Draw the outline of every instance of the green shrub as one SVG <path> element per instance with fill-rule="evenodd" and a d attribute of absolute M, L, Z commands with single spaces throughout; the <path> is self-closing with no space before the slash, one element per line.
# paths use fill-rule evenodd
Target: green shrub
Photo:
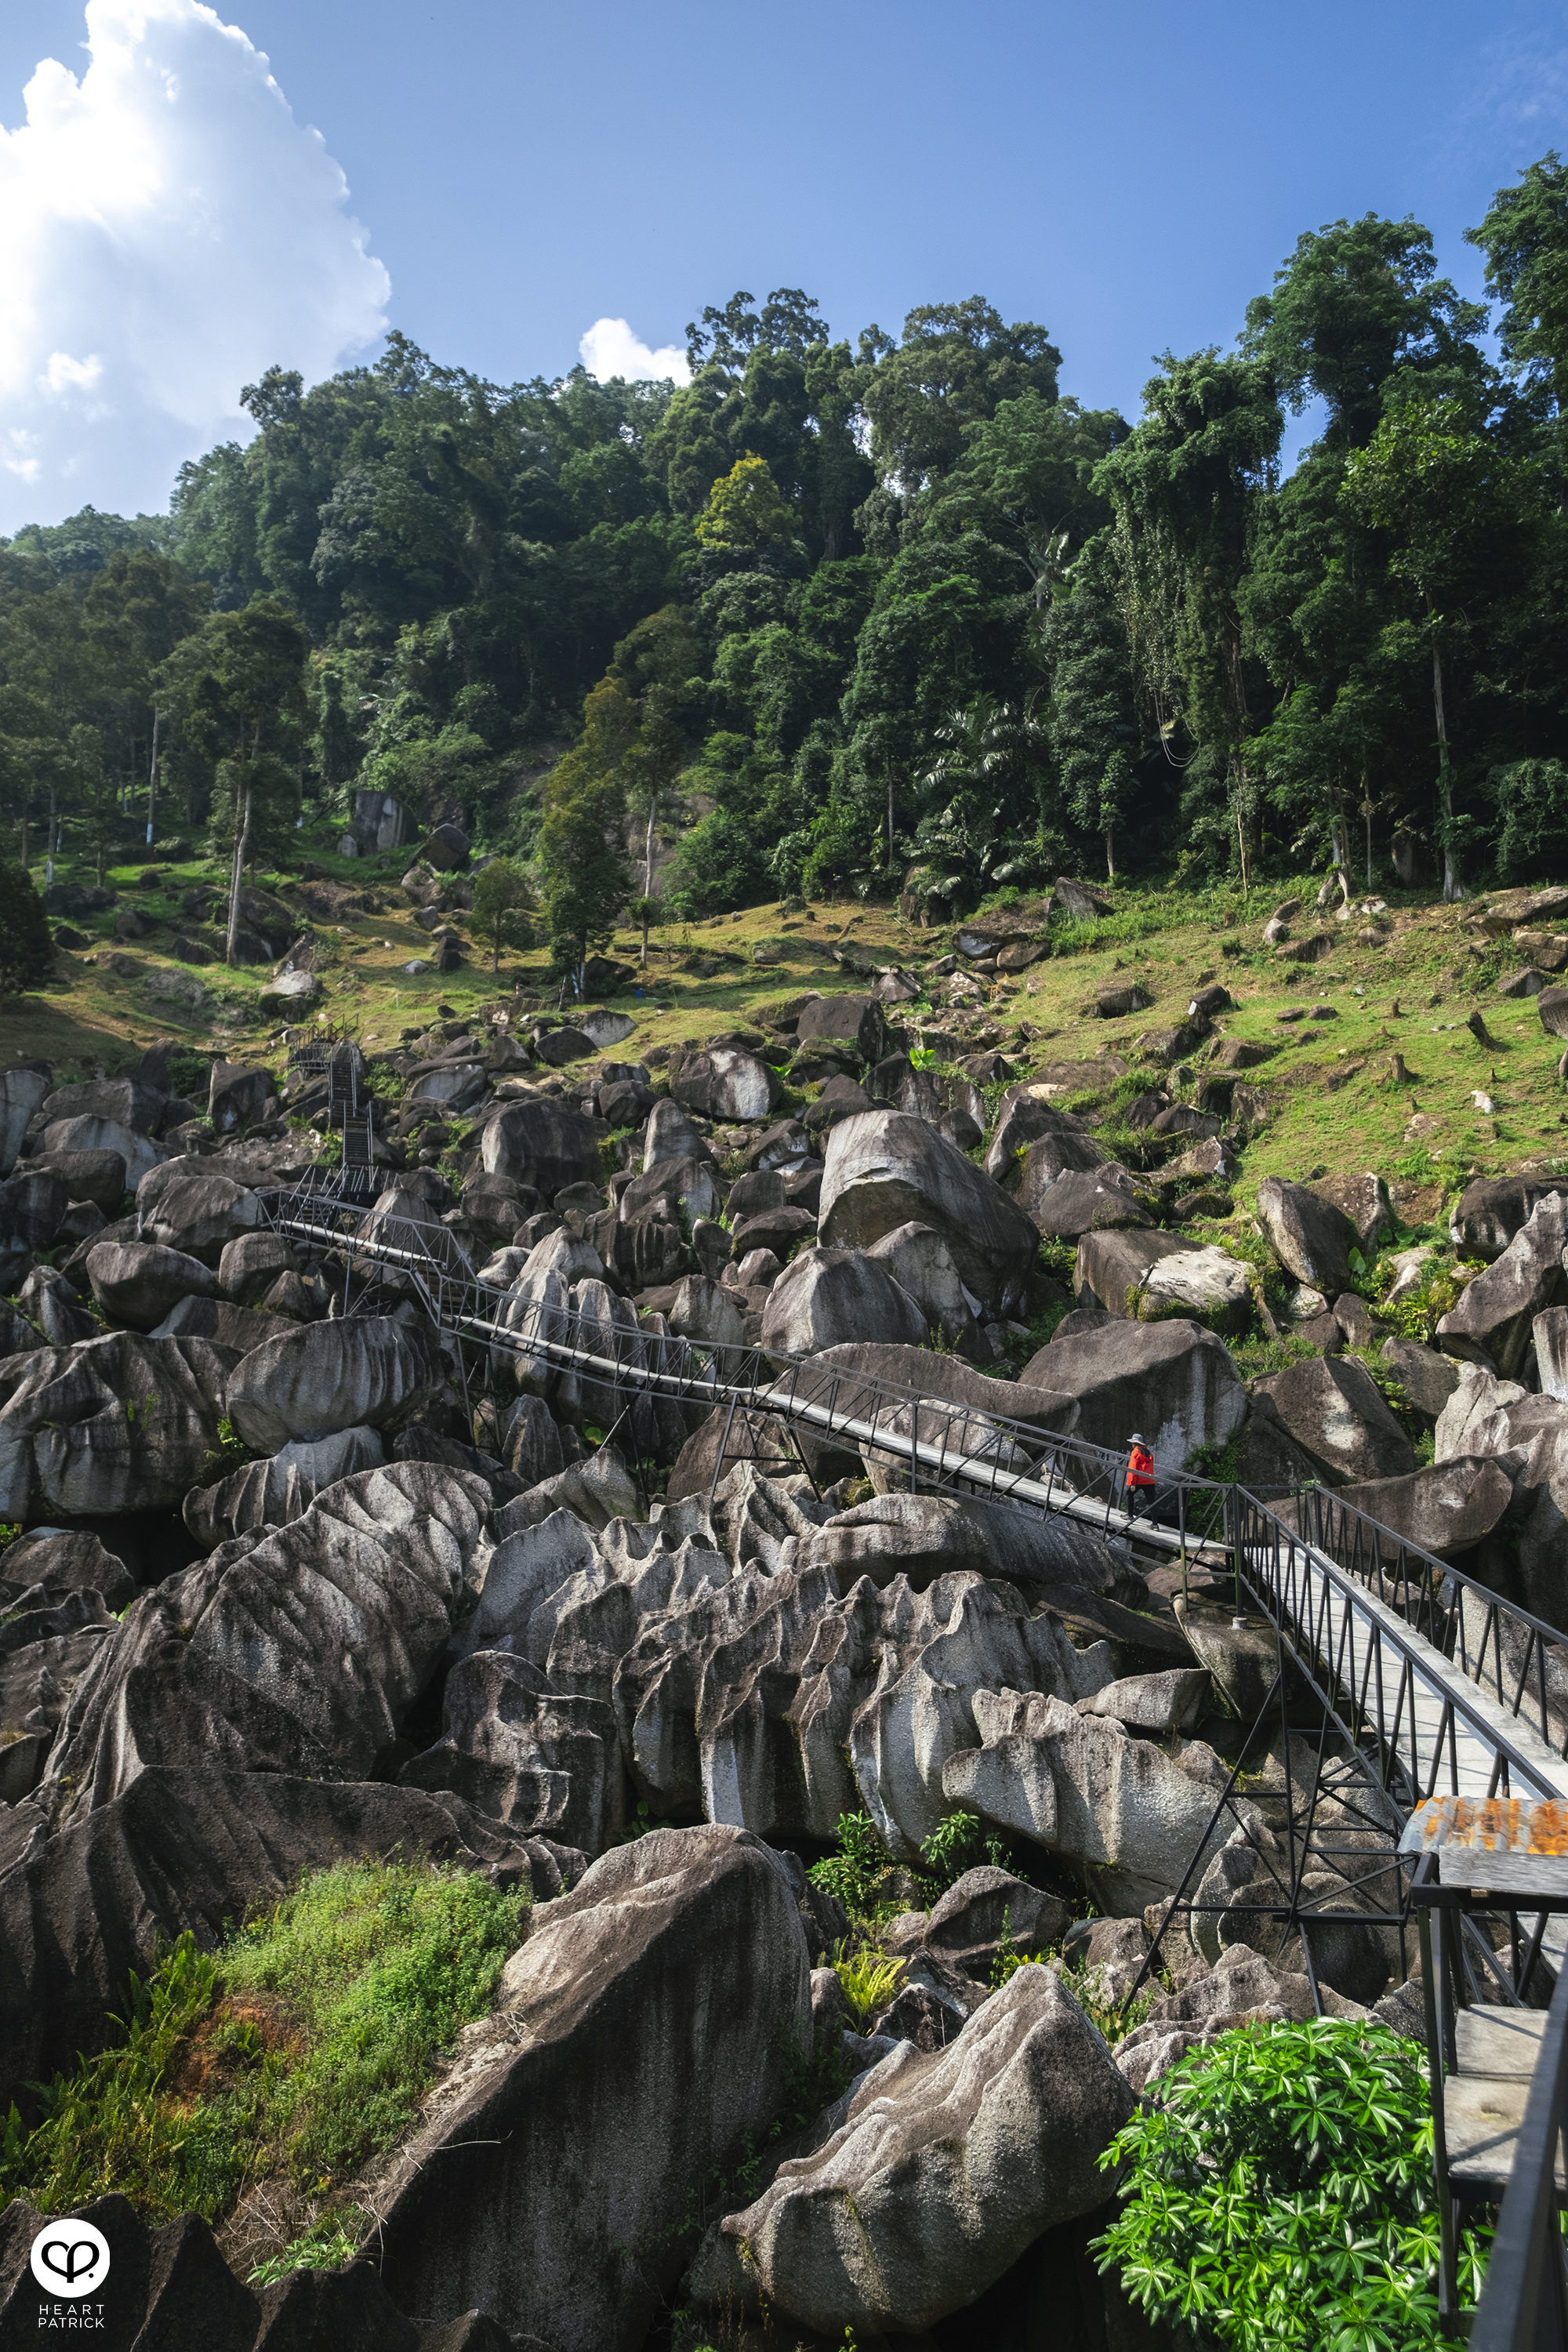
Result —
<path fill-rule="evenodd" d="M 840 1817 L 837 1828 L 839 1851 L 813 1865 L 807 1874 L 814 1884 L 840 1901 L 850 1914 L 863 1916 L 875 1903 L 878 1891 L 892 1862 L 868 1814 L 863 1811 Z"/>
<path fill-rule="evenodd" d="M 118 2189 L 155 2224 L 190 2209 L 216 2222 L 231 2208 L 248 2179 L 284 2174 L 302 2195 L 331 2203 L 333 2185 L 411 2124 L 442 2052 L 463 2024 L 486 2012 L 503 1964 L 524 1933 L 528 1895 L 500 1893 L 474 1873 L 365 1862 L 321 1871 L 210 1957 L 186 1934 L 144 1983 L 133 1977 L 116 2045 L 42 2089 L 40 2123 L 26 2132 L 14 2106 L 0 2141 L 0 2207 L 20 2195 L 45 2212 L 59 2212 Z M 342 2209 L 318 2217 L 311 2236 L 325 2264 L 345 2225 Z"/>
<path fill-rule="evenodd" d="M 1424 2050 L 1376 2024 L 1322 2019 L 1239 2029 L 1184 2060 L 1158 2084 L 1157 2101 L 1136 2113 L 1100 2159 L 1103 2170 L 1121 2172 L 1121 2213 L 1095 2244 L 1101 2270 L 1119 2269 L 1123 2288 L 1152 2319 L 1185 2329 L 1187 2341 L 1232 2352 L 1415 2352 L 1439 2345 L 1436 2288 L 1439 2228 L 1432 2193 L 1432 2138 Z M 1463 2291 L 1479 2293 L 1486 2233 L 1472 2228 L 1461 2242 Z"/>

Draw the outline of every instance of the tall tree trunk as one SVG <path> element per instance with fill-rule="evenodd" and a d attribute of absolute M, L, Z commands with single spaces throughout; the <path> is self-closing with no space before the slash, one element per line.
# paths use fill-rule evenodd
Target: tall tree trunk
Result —
<path fill-rule="evenodd" d="M 653 842 L 658 799 L 657 790 L 650 797 L 645 836 L 645 857 L 644 897 L 651 897 Z M 645 951 L 644 960 L 646 963 L 646 943 L 647 929 L 645 925 Z"/>
<path fill-rule="evenodd" d="M 1114 881 L 1116 875 L 1114 861 L 1114 831 L 1111 824 L 1107 823 L 1104 835 L 1107 861 L 1108 879 Z"/>
<path fill-rule="evenodd" d="M 648 941 L 650 924 L 645 917 L 641 926 L 641 965 L 646 969 L 648 957 Z"/>
<path fill-rule="evenodd" d="M 1373 886 L 1373 833 L 1372 828 L 1374 807 L 1368 788 L 1364 770 L 1362 780 L 1363 796 L 1360 811 L 1365 824 L 1366 845 L 1366 887 L 1370 895 Z"/>
<path fill-rule="evenodd" d="M 890 886 L 894 876 L 894 786 L 892 775 L 889 769 L 887 783 L 888 874 Z"/>
<path fill-rule="evenodd" d="M 1447 829 L 1453 818 L 1452 776 L 1444 704 L 1443 677 L 1439 646 L 1435 634 L 1432 646 L 1434 708 L 1439 751 L 1438 798 L 1445 831 L 1443 845 L 1444 871 L 1443 896 L 1447 902 L 1465 896 Z"/>
<path fill-rule="evenodd" d="M 236 843 L 230 890 L 226 960 L 231 967 L 235 962 L 237 939 L 240 925 L 240 898 L 243 875 L 251 824 L 252 805 L 252 788 L 248 773 L 245 783 L 242 823 Z"/>
<path fill-rule="evenodd" d="M 148 812 L 146 832 L 146 845 L 151 848 L 154 841 L 155 820 L 155 803 L 158 768 L 161 714 L 155 708 L 150 757 Z"/>

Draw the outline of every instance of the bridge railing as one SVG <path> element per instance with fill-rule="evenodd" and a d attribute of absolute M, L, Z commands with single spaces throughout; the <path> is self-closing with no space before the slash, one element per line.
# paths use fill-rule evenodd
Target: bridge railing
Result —
<path fill-rule="evenodd" d="M 1315 1486 L 1272 1507 L 1238 1489 L 1234 1508 L 1238 1559 L 1246 1558 L 1249 1575 L 1264 1573 L 1275 1587 L 1304 1599 L 1310 1580 L 1304 1572 L 1311 1557 L 1332 1563 L 1342 1575 L 1437 1651 L 1485 1699 L 1521 1723 L 1557 1756 L 1568 1759 L 1568 1637 L 1395 1530 L 1380 1524 L 1334 1491 Z"/>

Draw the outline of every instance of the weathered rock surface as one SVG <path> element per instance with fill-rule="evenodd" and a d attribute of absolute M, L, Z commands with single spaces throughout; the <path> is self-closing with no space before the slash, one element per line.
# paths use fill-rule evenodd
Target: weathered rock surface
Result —
<path fill-rule="evenodd" d="M 1342 1357 L 1324 1357 L 1298 1362 L 1256 1383 L 1256 1394 L 1268 1397 L 1290 1439 L 1317 1466 L 1321 1476 L 1334 1486 L 1405 1477 L 1415 1470 L 1415 1454 L 1409 1441 L 1363 1365 Z"/>
<path fill-rule="evenodd" d="M 469 1564 L 481 1540 L 489 1496 L 477 1477 L 432 1465 L 407 1462 L 362 1473 L 330 1488 L 298 1519 L 255 1540 L 241 1538 L 136 1601 L 90 1676 L 72 1696 L 42 1792 L 57 1820 L 107 1805 L 149 1764 L 194 1768 L 205 1754 L 234 1769 L 311 1772 L 324 1778 L 365 1778 L 445 1649 Z"/>
<path fill-rule="evenodd" d="M 549 1097 L 542 1096 L 509 1104 L 485 1124 L 481 1146 L 483 1170 L 533 1188 L 543 1199 L 552 1200 L 563 1187 L 577 1181 L 597 1182 L 601 1171 L 597 1133 L 592 1121 L 579 1110 Z"/>
<path fill-rule="evenodd" d="M 692 2291 L 700 2304 L 756 2314 L 763 2302 L 826 2336 L 915 2332 L 973 2302 L 1047 2229 L 1092 2210 L 1104 2194 L 1096 2158 L 1131 2111 L 1132 2096 L 1098 2033 L 1050 1970 L 1025 1966 L 969 2022 L 952 2044 L 930 2055 L 895 2050 L 828 2115 L 832 2134 L 814 2154 L 784 2163 L 763 2197 L 710 2230 L 692 2271 Z"/>
<path fill-rule="evenodd" d="M 792 1356 L 814 1356 L 822 1350 L 858 1341 L 921 1347 L 928 1334 L 923 1311 L 879 1261 L 858 1250 L 827 1246 L 805 1252 L 785 1269 L 770 1290 L 762 1325 L 761 1345 L 777 1361 Z"/>
<path fill-rule="evenodd" d="M 211 1271 L 192 1255 L 157 1244 L 100 1244 L 89 1253 L 87 1270 L 94 1296 L 104 1314 L 118 1323 L 149 1333 L 183 1297 L 215 1297 L 217 1284 Z"/>
<path fill-rule="evenodd" d="M 715 1119 L 752 1121 L 768 1118 L 783 1100 L 783 1084 L 772 1066 L 743 1048 L 721 1046 L 684 1055 L 671 1084 L 671 1096 L 689 1111 Z"/>
<path fill-rule="evenodd" d="M 1058 1697 L 995 1686 L 975 1694 L 972 1710 L 984 1745 L 954 1752 L 943 1769 L 945 1796 L 1075 1864 L 1107 1910 L 1126 1916 L 1174 1891 L 1211 1832 L 1215 1794 L 1148 1740 L 1130 1737 L 1119 1721 L 1088 1717 Z"/>
<path fill-rule="evenodd" d="M 1534 1317 L 1558 1303 L 1567 1286 L 1563 1270 L 1564 1249 L 1568 1246 L 1568 1195 L 1555 1192 L 1538 1202 L 1525 1223 L 1495 1262 L 1468 1284 L 1456 1307 L 1437 1323 L 1437 1339 L 1448 1353 L 1475 1360 L 1506 1378 L 1512 1378 L 1521 1369 L 1531 1342 Z"/>
<path fill-rule="evenodd" d="M 236 1357 L 203 1340 L 117 1333 L 62 1349 L 44 1349 L 0 1362 L 0 1517 L 25 1520 L 33 1498 L 71 1518 L 175 1508 L 216 1451 L 224 1386 Z"/>
<path fill-rule="evenodd" d="M 963 1155 L 921 1119 L 900 1112 L 872 1110 L 847 1118 L 834 1127 L 828 1138 L 821 1196 L 820 1230 L 825 1244 L 863 1249 L 911 1221 L 932 1228 L 944 1241 L 965 1285 L 976 1297 L 1003 1311 L 1020 1302 L 1038 1253 L 1038 1232 L 1021 1209 Z"/>
<path fill-rule="evenodd" d="M 1286 1271 L 1333 1298 L 1349 1288 L 1351 1275 L 1348 1257 L 1356 1237 L 1344 1212 L 1305 1186 L 1270 1176 L 1258 1186 L 1257 1213 L 1270 1244 Z"/>
<path fill-rule="evenodd" d="M 307 1327 L 268 1340 L 244 1358 L 228 1382 L 225 1402 L 228 1416 L 247 1444 L 270 1454 L 293 1440 L 314 1440 L 356 1426 L 382 1427 L 411 1412 L 440 1387 L 446 1372 L 440 1350 L 426 1328 L 388 1318 L 353 1317 Z"/>
<path fill-rule="evenodd" d="M 531 2327 L 545 2314 L 559 2352 L 636 2352 L 658 2303 L 658 2273 L 644 2253 L 681 2220 L 699 2185 L 745 2134 L 759 2135 L 779 2102 L 782 2035 L 810 2035 L 809 1958 L 793 1891 L 782 1866 L 755 1838 L 731 1829 L 657 1831 L 603 1856 L 573 1889 L 538 1915 L 531 1937 L 506 1968 L 490 2033 L 473 2035 L 378 2198 L 381 2276 L 397 2304 L 439 2321 L 479 2306 L 510 2327 Z"/>
<path fill-rule="evenodd" d="M 1198 1446 L 1226 1444 L 1246 1420 L 1247 1398 L 1228 1351 L 1213 1333 L 1186 1319 L 1138 1324 L 1112 1318 L 1091 1328 L 1052 1339 L 1029 1360 L 1019 1381 L 1076 1396 L 1079 1409 L 1074 1433 L 1091 1444 L 1124 1452 L 1135 1429 L 1149 1440 L 1160 1473 L 1181 1469 Z"/>
<path fill-rule="evenodd" d="M 1194 1316 L 1221 1329 L 1240 1333 L 1250 1319 L 1251 1297 L 1247 1269 L 1215 1245 L 1194 1245 L 1181 1235 L 1158 1232 L 1090 1231 L 1079 1240 L 1074 1279 L 1079 1305 L 1133 1320 L 1152 1321 L 1165 1316 Z"/>
<path fill-rule="evenodd" d="M 503 1651 L 481 1650 L 465 1658 L 449 1675 L 443 1699 L 443 1737 L 437 1744 L 403 1768 L 399 1785 L 453 1792 L 484 1814 L 595 1857 L 610 1844 L 624 1818 L 624 1778 L 614 1714 L 605 1699 L 561 1693 L 528 1659 Z"/>

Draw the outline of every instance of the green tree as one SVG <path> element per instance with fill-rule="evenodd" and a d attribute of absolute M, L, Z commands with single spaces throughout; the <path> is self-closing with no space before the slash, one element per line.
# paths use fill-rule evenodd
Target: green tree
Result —
<path fill-rule="evenodd" d="M 764 458 L 745 455 L 724 476 L 715 481 L 694 527 L 699 544 L 713 554 L 743 558 L 761 567 L 795 557 L 799 551 L 794 518 Z"/>
<path fill-rule="evenodd" d="M 44 907 L 28 871 L 22 866 L 7 863 L 0 866 L 0 992 L 13 994 L 42 984 L 53 973 L 55 951 Z"/>
<path fill-rule="evenodd" d="M 1568 169 L 1554 150 L 1521 172 L 1520 187 L 1499 192 L 1480 226 L 1466 232 L 1467 239 L 1485 253 L 1487 284 L 1505 307 L 1498 322 L 1499 340 L 1508 366 L 1525 383 L 1549 391 L 1560 421 L 1568 411 Z"/>
<path fill-rule="evenodd" d="M 1465 404 L 1454 394 L 1415 395 L 1395 407 L 1346 468 L 1344 496 L 1353 510 L 1389 536 L 1388 570 L 1418 607 L 1415 619 L 1394 624 L 1384 636 L 1407 657 L 1429 656 L 1433 715 L 1437 751 L 1438 839 L 1444 860 L 1444 896 L 1450 899 L 1462 896 L 1461 866 L 1476 824 L 1456 811 L 1455 777 L 1445 692 L 1445 651 L 1468 635 L 1470 624 L 1461 606 L 1467 592 L 1505 563 L 1521 541 L 1531 488 L 1525 469 L 1507 457 L 1494 438 L 1475 429 Z"/>
<path fill-rule="evenodd" d="M 185 727 L 216 769 L 215 835 L 220 845 L 232 847 L 226 954 L 231 964 L 236 960 L 243 877 L 248 864 L 265 849 L 278 850 L 291 827 L 298 794 L 300 743 L 307 714 L 304 683 L 307 641 L 301 623 L 276 598 L 258 600 L 242 613 L 218 613 L 172 656 L 158 675 L 159 690 L 182 710 Z"/>
<path fill-rule="evenodd" d="M 1252 726 L 1238 597 L 1259 508 L 1269 490 L 1283 422 L 1269 370 L 1262 361 L 1223 358 L 1213 348 L 1181 361 L 1166 353 L 1162 373 L 1144 387 L 1144 417 L 1097 470 L 1094 486 L 1112 502 L 1122 609 L 1136 686 L 1168 759 L 1221 782 L 1245 887 L 1256 851 L 1255 774 L 1248 765 L 1247 740 Z"/>
<path fill-rule="evenodd" d="M 664 915 L 663 902 L 658 897 L 646 893 L 628 900 L 625 910 L 627 919 L 639 927 L 641 935 L 640 962 L 646 968 L 647 962 L 649 931 L 662 922 Z"/>
<path fill-rule="evenodd" d="M 616 915 L 632 890 L 627 863 L 619 843 L 626 820 L 626 796 L 620 764 L 637 736 L 638 707 L 616 679 L 606 678 L 586 698 L 583 740 L 559 761 L 547 781 L 537 854 L 546 922 L 552 950 L 569 971 L 580 993 L 589 950 L 609 940 Z"/>
<path fill-rule="evenodd" d="M 521 867 L 505 856 L 493 856 L 475 877 L 471 920 L 476 932 L 489 940 L 492 950 L 492 971 L 498 971 L 502 946 L 521 954 L 532 944 L 536 903 L 530 879 Z"/>

